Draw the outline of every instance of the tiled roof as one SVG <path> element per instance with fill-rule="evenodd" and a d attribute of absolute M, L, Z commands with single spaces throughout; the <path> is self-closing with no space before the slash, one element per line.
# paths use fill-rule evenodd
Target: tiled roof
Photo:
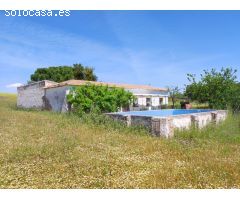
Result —
<path fill-rule="evenodd" d="M 71 80 L 67 81 L 52 85 L 45 87 L 46 88 L 52 88 L 66 86 L 79 86 L 84 85 L 88 83 L 96 85 L 108 85 L 110 87 L 115 87 L 127 89 L 137 89 L 150 90 L 163 91 L 167 91 L 167 89 L 165 88 L 160 88 L 154 87 L 147 85 L 143 85 L 125 84 L 114 83 L 104 82 L 91 81 L 79 80 Z"/>

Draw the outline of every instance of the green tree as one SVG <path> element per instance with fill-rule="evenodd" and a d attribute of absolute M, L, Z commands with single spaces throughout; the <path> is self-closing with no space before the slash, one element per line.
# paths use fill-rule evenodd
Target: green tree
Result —
<path fill-rule="evenodd" d="M 100 85 L 102 86 L 91 84 L 86 84 L 86 85 L 75 87 L 72 88 L 67 96 L 67 98 L 68 102 L 72 105 L 73 109 L 73 111 L 79 113 L 79 114 L 88 113 L 93 112 L 91 111 L 102 113 L 111 112 L 115 112 L 119 110 L 122 106 L 123 108 L 127 107 L 133 102 L 134 98 L 133 94 L 130 92 L 126 91 L 122 88 L 111 87 Z"/>
<path fill-rule="evenodd" d="M 235 86 L 233 90 L 235 92 L 233 92 L 234 94 L 231 99 L 231 107 L 234 113 L 235 112 L 239 112 L 240 110 L 240 83 L 236 83 L 238 84 L 235 84 Z"/>
<path fill-rule="evenodd" d="M 79 64 L 74 64 L 73 67 L 74 78 L 78 80 L 86 80 L 95 81 L 97 80 L 97 76 L 94 73 L 94 69 L 90 67 L 84 67 L 83 65 Z"/>
<path fill-rule="evenodd" d="M 57 67 L 41 68 L 39 68 L 31 75 L 31 81 L 52 80 L 50 81 L 60 82 L 72 79 L 74 78 L 73 73 L 73 71 L 71 67 L 67 66 L 61 66 Z"/>
<path fill-rule="evenodd" d="M 208 103 L 210 107 L 210 108 L 221 109 L 225 109 L 229 106 L 232 106 L 234 94 L 235 96 L 237 91 L 236 89 L 237 79 L 236 75 L 236 71 L 231 68 L 222 68 L 219 72 L 214 69 L 210 71 L 204 70 L 204 72 L 201 76 L 199 81 L 196 81 L 196 76 L 192 74 L 188 74 L 188 79 L 190 83 L 190 84 L 186 86 L 185 94 L 192 100 L 196 100 L 201 103 Z"/>
<path fill-rule="evenodd" d="M 85 67 L 80 64 L 74 64 L 72 68 L 72 66 L 60 66 L 56 67 L 40 68 L 36 69 L 36 70 L 31 76 L 31 81 L 52 80 L 50 81 L 60 82 L 70 80 L 72 79 L 81 80 L 97 81 L 97 77 L 94 73 L 94 69 L 90 67 Z"/>
<path fill-rule="evenodd" d="M 81 64 L 75 64 L 74 63 L 73 68 L 74 77 L 79 80 L 84 80 L 85 79 L 84 68 Z"/>
<path fill-rule="evenodd" d="M 94 69 L 90 67 L 86 67 L 84 68 L 85 80 L 97 81 L 97 77 L 94 73 Z"/>

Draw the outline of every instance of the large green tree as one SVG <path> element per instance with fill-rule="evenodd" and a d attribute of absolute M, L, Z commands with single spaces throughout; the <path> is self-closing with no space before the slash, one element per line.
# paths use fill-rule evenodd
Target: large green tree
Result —
<path fill-rule="evenodd" d="M 80 114 L 92 112 L 92 111 L 102 113 L 110 112 L 114 112 L 118 111 L 121 107 L 124 108 L 128 107 L 133 101 L 134 97 L 132 93 L 124 90 L 123 88 L 110 87 L 106 86 L 102 86 L 91 84 L 87 84 L 82 86 L 72 88 L 67 96 L 67 98 L 68 102 L 72 105 L 73 109 L 73 111 L 78 113 Z"/>
<path fill-rule="evenodd" d="M 51 80 L 52 81 L 59 82 L 66 81 L 71 79 L 82 80 L 96 81 L 97 80 L 97 76 L 95 75 L 94 70 L 92 67 L 84 67 L 83 65 L 79 64 L 75 64 L 72 66 L 60 66 L 56 67 L 40 68 L 36 69 L 36 70 L 31 76 L 31 81 Z"/>
<path fill-rule="evenodd" d="M 190 84 L 186 86 L 186 89 L 185 94 L 192 100 L 196 100 L 202 103 L 208 103 L 210 107 L 210 108 L 221 109 L 225 109 L 229 107 L 229 106 L 233 107 L 234 99 L 237 96 L 239 96 L 239 90 L 237 86 L 238 85 L 237 80 L 236 71 L 231 68 L 223 68 L 219 71 L 215 70 L 217 69 L 213 69 L 210 71 L 204 70 L 204 73 L 200 75 L 200 80 L 198 81 L 196 80 L 196 76 L 192 74 L 188 74 L 188 79 L 190 83 Z"/>

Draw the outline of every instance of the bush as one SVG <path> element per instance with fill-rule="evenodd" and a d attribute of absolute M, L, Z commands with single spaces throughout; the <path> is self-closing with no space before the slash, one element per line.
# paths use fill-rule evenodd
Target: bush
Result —
<path fill-rule="evenodd" d="M 81 115 L 84 113 L 88 113 L 92 112 L 99 113 L 116 112 L 121 108 L 127 108 L 133 102 L 134 98 L 133 94 L 130 92 L 126 91 L 122 88 L 108 87 L 108 86 L 89 84 L 88 84 L 81 86 L 72 88 L 67 96 L 68 103 L 69 102 L 72 106 L 73 110 L 72 111 Z"/>

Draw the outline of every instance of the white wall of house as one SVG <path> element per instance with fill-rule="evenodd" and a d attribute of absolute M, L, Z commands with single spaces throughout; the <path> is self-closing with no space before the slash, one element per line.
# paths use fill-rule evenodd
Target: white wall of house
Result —
<path fill-rule="evenodd" d="M 151 102 L 152 106 L 160 106 L 160 97 L 162 100 L 162 105 L 167 105 L 168 103 L 168 97 L 166 96 L 151 96 L 147 95 L 149 96 L 136 96 L 137 98 L 137 102 L 139 106 L 146 106 L 147 102 L 146 101 L 147 98 L 151 98 Z"/>
<path fill-rule="evenodd" d="M 168 97 L 164 97 L 163 99 L 163 103 L 164 105 L 168 105 Z"/>
<path fill-rule="evenodd" d="M 66 96 L 69 92 L 70 88 L 69 86 L 64 86 L 62 87 L 46 88 L 45 93 L 45 108 L 49 110 L 51 110 L 55 112 L 67 112 L 68 110 L 68 105 L 67 101 Z"/>
<path fill-rule="evenodd" d="M 152 106 L 159 106 L 160 105 L 160 101 L 159 97 L 152 97 Z"/>
<path fill-rule="evenodd" d="M 138 99 L 138 105 L 142 106 L 146 106 L 146 97 L 137 97 Z"/>
<path fill-rule="evenodd" d="M 42 109 L 43 107 L 43 102 L 42 98 L 44 95 L 44 91 L 43 87 L 39 87 L 39 85 L 33 85 L 31 86 L 18 88 L 17 105 L 18 107 L 27 108 L 35 108 Z"/>

